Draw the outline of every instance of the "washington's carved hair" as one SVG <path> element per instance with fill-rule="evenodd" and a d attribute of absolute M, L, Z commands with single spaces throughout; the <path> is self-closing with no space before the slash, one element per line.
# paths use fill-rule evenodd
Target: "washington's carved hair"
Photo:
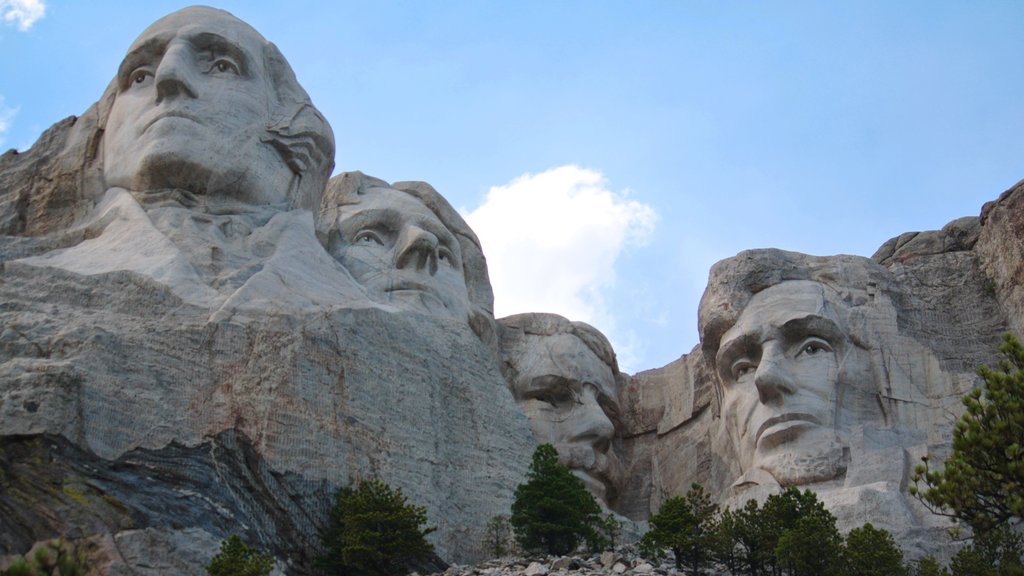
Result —
<path fill-rule="evenodd" d="M 298 82 L 291 67 L 277 47 L 249 25 L 223 10 L 201 6 L 194 6 L 180 10 L 231 18 L 260 41 L 264 68 L 269 76 L 267 83 L 273 97 L 266 128 L 266 135 L 260 139 L 263 144 L 272 147 L 281 157 L 283 162 L 294 174 L 289 195 L 292 207 L 314 210 L 319 206 L 323 192 L 334 166 L 335 141 L 331 126 L 313 104 L 307 93 Z M 99 164 L 98 152 L 109 114 L 118 95 L 118 80 L 115 75 L 97 105 L 97 121 L 88 148 L 87 164 Z"/>

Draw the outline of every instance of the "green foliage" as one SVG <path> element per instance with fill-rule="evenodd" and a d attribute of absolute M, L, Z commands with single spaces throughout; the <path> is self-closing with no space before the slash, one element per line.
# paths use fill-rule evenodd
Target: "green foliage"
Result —
<path fill-rule="evenodd" d="M 614 514 L 608 512 L 600 521 L 598 526 L 599 530 L 605 539 L 606 546 L 610 548 L 614 548 L 622 531 L 623 523 L 617 519 Z"/>
<path fill-rule="evenodd" d="M 212 576 L 267 576 L 273 568 L 273 557 L 268 553 L 244 543 L 238 535 L 232 535 L 226 540 L 222 542 L 218 553 L 213 558 L 207 568 L 207 575 Z"/>
<path fill-rule="evenodd" d="M 937 559 L 932 556 L 927 556 L 918 560 L 914 576 L 951 576 L 946 568 L 941 566 Z"/>
<path fill-rule="evenodd" d="M 962 398 L 966 411 L 953 428 L 953 451 L 942 471 L 930 470 L 927 458 L 917 467 L 911 492 L 933 507 L 967 523 L 979 534 L 1007 525 L 1017 525 L 1024 516 L 1024 347 L 1012 334 L 1006 334 L 1000 350 L 1003 357 L 996 370 L 982 365 L 977 371 L 984 381 L 983 387 L 973 390 Z"/>
<path fill-rule="evenodd" d="M 81 550 L 77 550 L 72 544 L 59 539 L 36 546 L 30 556 L 16 558 L 6 569 L 0 572 L 0 576 L 84 576 L 87 571 L 85 555 Z"/>
<path fill-rule="evenodd" d="M 952 576 L 1024 576 L 1024 547 L 1021 535 L 1006 526 L 977 535 L 972 544 L 962 549 L 953 559 L 950 565 Z"/>
<path fill-rule="evenodd" d="M 434 548 L 424 538 L 435 528 L 421 528 L 427 521 L 425 508 L 408 503 L 402 492 L 375 478 L 360 482 L 356 488 L 346 487 L 338 492 L 330 513 L 329 526 L 321 533 L 325 554 L 319 558 L 319 565 L 331 573 L 341 573 L 350 576 L 390 576 L 403 573 L 416 562 L 430 559 Z"/>
<path fill-rule="evenodd" d="M 838 573 L 839 561 L 843 552 L 843 543 L 835 525 L 835 518 L 825 510 L 824 514 L 810 514 L 799 518 L 792 527 L 785 530 L 780 535 L 776 549 L 776 558 L 779 565 L 788 568 L 792 576 L 823 576 Z"/>
<path fill-rule="evenodd" d="M 844 576 L 909 576 L 909 572 L 905 565 L 902 552 L 896 544 L 891 534 L 883 529 L 876 529 L 872 524 L 868 523 L 861 527 L 851 530 L 846 539 L 845 565 Z"/>
<path fill-rule="evenodd" d="M 602 539 L 596 528 L 600 523 L 601 510 L 595 499 L 586 489 L 582 481 L 571 473 L 569 469 L 559 463 L 556 449 L 551 444 L 542 444 L 534 452 L 526 482 L 516 488 L 510 521 L 514 529 L 517 540 L 525 550 L 538 550 L 555 555 L 564 555 L 575 550 L 580 543 L 585 541 L 592 546 L 601 543 Z"/>
<path fill-rule="evenodd" d="M 685 497 L 674 496 L 667 499 L 661 506 L 658 512 L 650 517 L 649 521 L 651 528 L 642 538 L 640 544 L 641 551 L 646 557 L 656 559 L 661 557 L 663 549 L 667 548 L 673 551 L 676 568 L 683 568 L 684 564 L 694 574 L 698 574 L 703 568 L 716 544 L 716 534 L 715 520 L 718 509 L 701 485 L 693 484 Z"/>
<path fill-rule="evenodd" d="M 512 535 L 511 525 L 509 521 L 509 517 L 505 515 L 496 515 L 489 520 L 485 529 L 484 544 L 485 549 L 495 558 L 503 557 L 512 551 L 511 541 Z"/>

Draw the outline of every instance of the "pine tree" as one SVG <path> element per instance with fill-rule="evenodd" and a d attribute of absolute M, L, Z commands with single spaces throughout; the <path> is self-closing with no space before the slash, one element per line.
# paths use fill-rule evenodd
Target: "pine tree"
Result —
<path fill-rule="evenodd" d="M 718 508 L 712 501 L 701 485 L 694 483 L 685 497 L 675 496 L 668 499 L 663 503 L 658 512 L 649 518 L 651 529 L 641 539 L 641 549 L 647 557 L 657 558 L 661 556 L 661 550 L 667 548 L 672 550 L 676 567 L 681 569 L 685 565 L 694 574 L 700 573 L 706 563 L 714 544 L 715 520 Z"/>
<path fill-rule="evenodd" d="M 905 565 L 902 552 L 896 544 L 891 534 L 883 529 L 876 529 L 871 523 L 867 523 L 861 527 L 851 530 L 846 539 L 845 565 L 844 576 L 908 576 L 908 571 Z"/>
<path fill-rule="evenodd" d="M 226 540 L 222 542 L 218 554 L 214 556 L 207 568 L 207 575 L 212 576 L 267 576 L 273 568 L 273 557 L 268 553 L 245 544 L 238 535 L 232 535 Z"/>
<path fill-rule="evenodd" d="M 836 527 L 836 519 L 817 498 L 814 492 L 806 490 L 802 493 L 794 487 L 790 487 L 780 494 L 769 496 L 762 511 L 766 545 L 774 545 L 775 558 L 771 568 L 784 567 L 794 576 L 820 576 L 834 573 L 834 569 L 843 552 L 843 542 Z"/>
<path fill-rule="evenodd" d="M 426 508 L 410 504 L 400 490 L 394 489 L 378 478 L 362 481 L 356 488 L 346 487 L 337 493 L 334 505 L 330 512 L 330 524 L 322 533 L 322 542 L 326 552 L 319 560 L 320 566 L 332 573 L 340 573 L 349 576 L 391 576 L 405 572 L 417 562 L 429 560 L 433 553 L 433 546 L 424 539 L 435 528 L 420 528 L 427 523 Z"/>
<path fill-rule="evenodd" d="M 580 479 L 573 475 L 569 469 L 558 462 L 558 453 L 551 444 L 542 444 L 534 452 L 526 482 L 516 488 L 510 521 L 515 531 L 517 541 L 525 550 L 539 550 L 555 555 L 564 555 L 576 549 L 581 542 L 595 543 L 601 538 L 596 529 L 600 522 L 601 508 Z"/>
<path fill-rule="evenodd" d="M 962 400 L 967 409 L 953 428 L 953 451 L 942 471 L 931 471 L 927 458 L 917 468 L 911 493 L 917 495 L 937 513 L 944 513 L 967 523 L 977 533 L 1019 524 L 1024 515 L 1024 347 L 1012 334 L 1006 334 L 1000 350 L 1003 357 L 996 370 L 983 365 L 977 370 L 985 384 L 968 393 Z"/>

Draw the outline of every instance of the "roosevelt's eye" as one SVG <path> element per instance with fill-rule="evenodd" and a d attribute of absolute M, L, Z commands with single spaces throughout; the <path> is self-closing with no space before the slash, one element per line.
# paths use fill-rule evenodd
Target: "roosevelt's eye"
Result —
<path fill-rule="evenodd" d="M 801 345 L 798 355 L 815 355 L 824 352 L 832 352 L 833 350 L 830 344 L 826 340 L 816 337 L 812 337 L 805 340 Z"/>
<path fill-rule="evenodd" d="M 227 58 L 218 58 L 210 67 L 209 72 L 212 73 L 226 74 L 228 73 L 238 75 L 239 73 L 239 68 L 234 62 Z"/>
<path fill-rule="evenodd" d="M 755 363 L 745 358 L 743 358 L 734 362 L 731 367 L 731 372 L 734 379 L 738 380 L 742 377 L 752 373 L 756 370 L 757 366 Z"/>
<path fill-rule="evenodd" d="M 362 230 L 354 238 L 354 244 L 361 246 L 366 246 L 383 245 L 383 242 L 381 238 L 376 232 L 369 230 Z"/>

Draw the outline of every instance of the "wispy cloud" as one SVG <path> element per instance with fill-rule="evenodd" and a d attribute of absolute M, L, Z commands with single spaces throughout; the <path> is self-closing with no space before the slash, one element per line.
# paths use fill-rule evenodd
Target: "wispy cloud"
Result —
<path fill-rule="evenodd" d="M 491 188 L 483 204 L 465 216 L 480 238 L 486 256 L 495 296 L 495 312 L 498 317 L 524 312 L 554 312 L 575 320 L 586 321 L 603 330 L 619 351 L 621 363 L 624 359 L 622 353 L 633 344 L 629 334 L 615 334 L 616 319 L 606 300 L 616 280 L 616 261 L 627 246 L 646 243 L 658 217 L 651 207 L 629 198 L 629 193 L 612 191 L 602 173 L 569 164 L 537 174 L 526 174 L 509 183 Z"/>
<path fill-rule="evenodd" d="M 35 22 L 44 17 L 46 10 L 46 6 L 43 0 L 0 0 L 0 16 L 5 24 L 15 24 L 20 31 L 28 31 Z"/>
<path fill-rule="evenodd" d="M 5 99 L 3 95 L 0 95 L 0 152 L 4 152 L 5 135 L 10 128 L 14 118 L 18 112 L 18 108 L 10 108 L 5 105 Z"/>

